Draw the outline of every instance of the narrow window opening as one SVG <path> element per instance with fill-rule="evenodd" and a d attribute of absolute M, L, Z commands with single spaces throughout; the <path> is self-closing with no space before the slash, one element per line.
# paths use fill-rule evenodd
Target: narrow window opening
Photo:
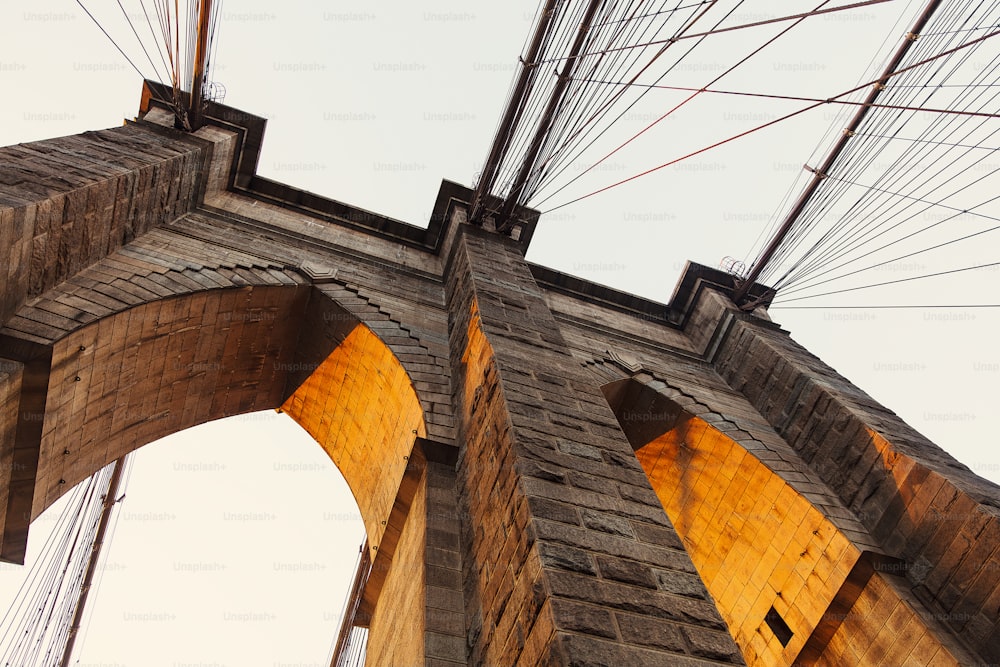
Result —
<path fill-rule="evenodd" d="M 766 623 L 781 643 L 783 647 L 787 646 L 793 634 L 790 628 L 773 606 L 769 610 L 764 619 Z"/>

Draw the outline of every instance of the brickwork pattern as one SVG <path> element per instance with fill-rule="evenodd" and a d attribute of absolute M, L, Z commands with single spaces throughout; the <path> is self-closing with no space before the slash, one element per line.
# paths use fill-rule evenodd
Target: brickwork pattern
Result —
<path fill-rule="evenodd" d="M 738 444 L 698 418 L 687 416 L 673 429 L 637 451 L 637 455 L 686 546 L 704 582 L 716 600 L 749 664 L 764 666 L 789 665 L 799 652 L 858 558 L 861 552 L 802 496 Z M 763 621 L 772 605 L 795 633 L 785 647 Z"/>
<path fill-rule="evenodd" d="M 652 422 L 652 418 L 670 409 L 663 402 L 702 420 L 731 439 L 813 505 L 860 549 L 873 549 L 878 544 L 857 517 L 844 504 L 839 497 L 787 442 L 782 439 L 744 397 L 726 386 L 710 366 L 682 360 L 673 365 L 669 356 L 664 356 L 655 361 L 644 359 L 639 370 L 629 374 L 608 362 L 589 363 L 587 367 L 598 372 L 603 379 L 613 379 L 618 381 L 602 385 L 606 394 L 625 380 L 634 384 L 631 403 L 618 405 L 615 409 L 627 434 Z M 633 447 L 639 447 L 646 443 L 633 440 Z"/>
<path fill-rule="evenodd" d="M 948 632 L 940 621 L 920 610 L 922 605 L 909 594 L 908 588 L 898 584 L 895 577 L 876 573 L 846 616 L 825 652 L 815 664 L 819 667 L 837 667 L 841 665 L 870 665 L 874 667 L 954 667 L 977 664 L 977 660 L 956 643 L 949 647 L 942 643 L 941 638 L 948 637 Z"/>
<path fill-rule="evenodd" d="M 429 461 L 427 468 L 427 529 L 425 558 L 426 568 L 426 616 L 425 667 L 455 667 L 468 664 L 466 634 L 466 621 L 463 600 L 463 567 L 460 532 L 462 520 L 459 509 L 454 466 Z"/>
<path fill-rule="evenodd" d="M 1000 489 L 968 470 L 774 327 L 737 320 L 721 345 L 716 362 L 722 376 L 746 397 L 830 487 L 862 522 L 886 553 L 902 558 L 908 565 L 906 575 L 920 601 L 944 620 L 949 631 L 969 644 L 983 661 L 1000 661 L 1000 645 L 995 640 L 1000 628 Z"/>
<path fill-rule="evenodd" d="M 84 326 L 104 318 L 156 300 L 210 290 L 254 286 L 306 285 L 307 279 L 276 262 L 246 253 L 220 250 L 212 246 L 211 240 L 197 240 L 163 229 L 157 229 L 111 254 L 42 295 L 30 301 L 4 324 L 3 333 L 44 344 L 52 344 Z"/>
<path fill-rule="evenodd" d="M 252 191 L 224 191 L 238 146 L 236 133 L 208 126 L 192 136 L 161 127 L 133 125 L 0 150 L 0 464 L 5 517 L 36 514 L 83 477 L 138 445 L 208 419 L 285 404 L 354 478 L 374 546 L 393 544 L 372 655 L 389 664 L 645 664 L 699 665 L 743 662 L 709 593 L 694 585 L 697 572 L 687 546 L 710 576 L 737 564 L 678 536 L 599 386 L 628 378 L 677 403 L 707 434 L 703 469 L 760 487 L 762 497 L 798 516 L 801 498 L 852 544 L 904 558 L 907 580 L 873 576 L 827 645 L 839 658 L 935 665 L 934 637 L 958 657 L 957 636 L 971 645 L 977 660 L 1000 661 L 1000 495 L 792 341 L 762 313 L 737 314 L 722 294 L 697 283 L 683 330 L 667 321 L 677 313 L 604 292 L 539 286 L 518 245 L 486 230 L 452 225 L 440 253 L 410 236 L 385 234 L 344 215 L 396 223 L 341 204 L 311 215 L 312 194 L 285 203 Z M 705 476 L 668 479 L 698 493 L 667 498 L 686 537 L 699 532 L 720 544 L 731 526 L 717 513 L 731 499 Z M 417 487 L 402 458 L 419 436 L 462 445 L 457 468 L 431 461 Z M 775 533 L 749 576 L 749 590 L 729 582 L 715 598 L 727 610 L 760 588 L 786 534 L 766 520 L 753 531 Z M 27 525 L 4 528 L 4 558 L 23 548 Z M 806 581 L 838 571 L 830 558 L 802 575 Z M 402 617 L 414 619 L 398 647 L 389 629 Z"/>
<path fill-rule="evenodd" d="M 25 419 L 43 422 L 32 516 L 37 516 L 63 493 L 106 464 L 151 441 L 205 421 L 277 406 L 284 395 L 286 369 L 294 354 L 296 335 L 295 324 L 308 296 L 308 289 L 288 286 L 223 290 L 152 302 L 87 325 L 54 344 L 45 414 L 21 415 Z"/>
<path fill-rule="evenodd" d="M 677 343 L 678 331 L 661 323 L 657 324 L 636 314 L 619 316 L 627 325 L 625 332 L 643 332 L 644 336 L 615 331 L 602 337 L 599 329 L 573 313 L 580 312 L 589 315 L 595 306 L 561 295 L 559 299 L 548 298 L 549 303 L 561 309 L 554 312 L 561 330 L 577 358 L 605 385 L 610 382 L 631 379 L 646 386 L 650 393 L 659 394 L 726 434 L 787 482 L 826 516 L 861 549 L 873 548 L 877 543 L 867 529 L 824 480 L 739 391 L 734 390 L 717 371 L 713 364 L 701 357 L 701 348 L 718 328 L 720 317 L 718 312 L 712 312 L 713 321 L 700 309 L 690 318 L 698 324 L 689 324 L 691 339 L 681 336 L 687 345 Z M 639 419 L 647 417 L 647 407 L 638 405 L 628 408 Z M 703 299 L 722 299 L 717 293 L 707 291 Z M 705 328 L 711 333 L 702 336 Z"/>
<path fill-rule="evenodd" d="M 615 347 L 607 347 L 594 326 L 573 315 L 573 302 L 563 294 L 548 301 L 561 309 L 556 313 L 560 327 L 572 344 L 576 356 L 605 381 L 632 377 L 665 394 L 731 437 L 809 501 L 858 547 L 896 553 L 884 540 L 873 537 L 874 525 L 849 506 L 850 498 L 842 497 L 842 478 L 821 475 L 808 464 L 802 453 L 789 445 L 774 429 L 791 420 L 786 413 L 775 419 L 773 414 L 763 413 L 739 391 L 734 391 L 710 362 L 690 357 L 691 349 L 707 348 L 724 328 L 726 302 L 717 292 L 705 291 L 701 300 L 713 303 L 713 307 L 696 310 L 689 323 L 693 345 L 687 350 L 668 334 L 651 340 L 632 335 L 614 335 Z M 994 586 L 988 579 L 992 563 L 967 559 L 970 544 L 989 533 L 970 531 L 957 538 L 956 560 L 965 560 L 965 577 L 950 577 L 955 590 L 972 592 L 968 605 L 990 599 Z M 891 424 L 895 417 L 852 387 L 868 407 L 867 422 L 884 424 L 886 429 L 915 435 L 907 426 Z M 754 381 L 746 383 L 757 391 L 773 379 L 770 368 L 782 365 L 775 355 L 759 363 Z M 902 480 L 909 470 L 873 431 L 868 436 Z M 970 615 L 969 607 L 958 611 L 960 623 L 984 622 L 997 617 L 997 609 L 988 602 L 979 619 Z M 841 472 L 855 469 L 840 459 L 828 467 Z M 993 554 L 996 542 L 978 542 L 979 551 Z M 882 519 L 882 525 L 897 528 L 898 513 Z M 996 500 L 983 490 L 976 495 L 988 503 Z M 974 591 L 973 581 L 986 581 L 985 589 Z M 764 319 L 760 331 L 778 330 Z M 930 595 L 924 594 L 924 603 L 936 608 Z M 947 630 L 937 641 L 950 643 Z M 911 510 L 919 514 L 923 505 L 917 502 Z M 972 483 L 981 490 L 983 481 L 977 479 Z M 819 361 L 802 359 L 802 366 Z M 937 488 L 925 490 L 932 498 Z M 805 407 L 797 414 L 808 417 Z M 935 447 L 932 456 L 942 456 Z M 847 382 L 836 376 L 842 385 Z"/>
<path fill-rule="evenodd" d="M 731 439 L 696 417 L 687 416 L 673 429 L 636 452 L 708 587 L 750 664 L 766 666 L 797 664 L 797 658 L 818 624 L 841 620 L 829 618 L 831 602 L 837 596 L 861 555 L 860 550 L 802 495 Z M 836 632 L 836 640 L 865 648 L 892 645 L 897 639 L 897 620 L 912 624 L 911 634 L 922 646 L 920 655 L 956 660 L 949 649 L 948 633 L 933 634 L 911 605 L 877 573 L 863 589 L 860 599 Z M 832 664 L 901 664 L 914 645 L 899 644 L 884 663 L 858 652 L 859 660 Z M 794 633 L 784 646 L 763 620 L 772 607 Z M 855 612 L 874 596 L 880 600 L 879 614 Z M 835 649 L 829 645 L 819 659 L 830 662 Z"/>
<path fill-rule="evenodd" d="M 14 449 L 20 404 L 23 364 L 15 361 L 0 358 L 0 472 L 0 478 L 7 477 L 13 481 L 20 482 L 27 471 L 15 469 Z M 10 488 L 10 483 L 0 484 L 0 535 L 3 535 Z"/>
<path fill-rule="evenodd" d="M 462 432 L 463 447 L 459 459 L 459 482 L 467 558 L 462 560 L 470 661 L 474 664 L 530 664 L 532 657 L 538 662 L 549 651 L 554 630 L 551 615 L 541 608 L 544 596 L 537 560 L 530 561 L 525 500 L 516 490 L 511 448 L 510 428 L 498 390 L 498 380 L 487 343 L 473 321 L 468 321 L 467 346 L 462 359 L 467 375 L 476 382 L 457 388 L 463 393 L 469 421 L 476 417 L 476 430 L 466 427 Z"/>
<path fill-rule="evenodd" d="M 598 387 L 571 356 L 537 286 L 517 251 L 499 240 L 468 230 L 452 257 L 450 283 L 453 349 L 462 353 L 455 360 L 463 452 L 458 474 L 471 525 L 466 528 L 470 560 L 479 569 L 468 569 L 466 597 L 470 615 L 471 661 L 475 664 L 549 664 L 695 664 L 698 659 L 734 665 L 743 662 L 712 602 L 676 594 L 670 587 L 675 579 L 689 579 L 694 569 Z M 527 543 L 518 529 L 527 524 Z M 543 621 L 546 639 L 537 638 Z M 542 587 L 549 599 L 534 592 Z"/>
<path fill-rule="evenodd" d="M 427 581 L 425 569 L 425 540 L 427 529 L 427 484 L 424 476 L 415 495 L 370 625 L 365 665 L 369 667 L 423 667 L 425 651 L 434 647 L 425 645 L 425 617 L 424 604 Z"/>
<path fill-rule="evenodd" d="M 665 306 L 663 318 L 657 319 L 649 314 L 608 307 L 604 304 L 590 302 L 575 296 L 547 290 L 544 295 L 547 305 L 557 321 L 561 332 L 569 348 L 577 352 L 583 352 L 582 358 L 595 353 L 603 355 L 610 349 L 626 351 L 634 357 L 636 350 L 645 349 L 649 357 L 658 358 L 666 351 L 679 354 L 693 360 L 699 351 L 684 332 L 667 324 Z"/>
<path fill-rule="evenodd" d="M 44 344 L 53 343 L 86 324 L 149 301 L 204 290 L 253 285 L 291 285 L 311 282 L 301 266 L 328 266 L 329 260 L 313 249 L 310 253 L 263 238 L 256 239 L 231 218 L 195 213 L 183 217 L 162 228 L 155 229 L 30 302 L 5 324 L 2 333 Z M 455 437 L 451 409 L 446 324 L 441 283 L 386 270 L 386 264 L 367 265 L 355 259 L 336 266 L 338 281 L 317 286 L 321 291 L 378 334 L 406 366 L 426 410 L 429 432 L 436 440 L 449 441 Z M 398 287 L 400 293 L 393 296 L 381 290 Z M 394 276 L 386 285 L 379 272 Z M 402 283 L 413 282 L 404 290 Z"/>
<path fill-rule="evenodd" d="M 424 408 L 428 436 L 440 441 L 451 442 L 454 438 L 454 422 L 451 403 L 450 369 L 448 365 L 447 344 L 435 330 L 439 323 L 430 321 L 426 314 L 416 315 L 410 312 L 413 307 L 400 305 L 400 310 L 388 311 L 385 300 L 375 301 L 366 291 L 351 283 L 342 286 L 324 285 L 320 287 L 321 292 L 368 326 L 390 349 L 404 367 Z M 414 320 L 423 319 L 418 325 L 409 319 L 404 323 L 397 321 L 401 310 Z"/>
<path fill-rule="evenodd" d="M 36 296 L 152 228 L 178 217 L 196 204 L 207 157 L 207 142 L 172 134 L 167 136 L 148 126 L 131 125 L 113 129 L 9 147 L 0 148 L 0 276 L 5 286 L 0 303 L 0 321 L 6 321 L 30 296 Z"/>
<path fill-rule="evenodd" d="M 366 527 L 373 563 L 415 439 L 426 435 L 422 409 L 405 371 L 389 349 L 365 326 L 358 324 L 282 405 L 282 409 L 308 432 L 324 449 L 336 465 L 353 491 Z"/>

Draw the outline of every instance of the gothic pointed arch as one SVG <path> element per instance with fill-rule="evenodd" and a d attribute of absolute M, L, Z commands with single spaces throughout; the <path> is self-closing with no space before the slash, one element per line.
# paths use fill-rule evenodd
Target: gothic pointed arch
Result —
<path fill-rule="evenodd" d="M 856 518 L 837 501 L 834 494 L 804 472 L 791 449 L 765 434 L 749 434 L 716 413 L 697 414 L 676 401 L 649 376 L 637 378 L 628 377 L 607 383 L 602 388 L 645 473 L 698 571 L 700 581 L 678 578 L 673 584 L 679 594 L 713 599 L 749 665 L 838 665 L 838 648 L 847 643 L 876 642 L 891 644 L 895 637 L 894 627 L 870 622 L 864 613 L 874 605 L 889 606 L 898 622 L 911 627 L 933 650 L 926 654 L 936 661 L 919 664 L 961 665 L 972 658 L 958 639 L 940 626 L 903 583 L 904 563 L 885 554 Z"/>

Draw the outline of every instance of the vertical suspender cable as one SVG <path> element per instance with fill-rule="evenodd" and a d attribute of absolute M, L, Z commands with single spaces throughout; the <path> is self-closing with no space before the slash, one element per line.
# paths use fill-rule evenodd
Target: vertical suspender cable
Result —
<path fill-rule="evenodd" d="M 202 102 L 204 81 L 206 74 L 206 62 L 208 55 L 208 41 L 210 29 L 210 23 L 212 0 L 202 0 L 199 4 L 199 11 L 193 67 L 188 116 L 192 131 L 196 130 L 202 125 Z"/>
<path fill-rule="evenodd" d="M 120 485 L 125 457 L 116 460 L 106 495 L 104 499 L 103 508 L 94 542 L 92 546 L 88 564 L 71 626 L 68 633 L 65 650 L 59 667 L 69 667 L 76 638 L 81 625 L 84 610 L 98 562 L 100 552 L 109 524 L 112 511 Z"/>

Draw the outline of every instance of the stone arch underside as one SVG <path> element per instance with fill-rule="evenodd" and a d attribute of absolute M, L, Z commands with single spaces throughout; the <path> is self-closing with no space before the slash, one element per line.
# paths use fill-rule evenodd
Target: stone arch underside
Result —
<path fill-rule="evenodd" d="M 73 485 L 125 453 L 168 434 L 209 420 L 262 409 L 283 409 L 320 443 L 348 482 L 363 517 L 373 563 L 359 614 L 388 665 L 399 657 L 424 654 L 424 624 L 401 624 L 400 619 L 424 617 L 425 579 L 423 564 L 427 531 L 443 522 L 425 514 L 443 501 L 426 497 L 428 484 L 449 484 L 446 461 L 454 438 L 446 313 L 440 278 L 265 227 L 223 212 L 198 210 L 149 231 L 23 304 L 0 331 L 0 356 L 13 359 L 11 381 L 6 381 L 7 365 L 0 366 L 0 404 L 18 419 L 15 456 L 32 461 L 0 496 L 4 559 L 22 561 L 30 521 Z M 436 451 L 433 464 L 423 457 L 428 445 Z M 6 423 L 0 423 L 0 442 L 6 441 Z"/>
<path fill-rule="evenodd" d="M 205 421 L 263 409 L 282 408 L 319 443 L 337 466 L 352 491 L 365 524 L 369 547 L 381 572 L 366 589 L 366 623 L 380 646 L 389 646 L 400 615 L 422 616 L 423 572 L 407 566 L 423 555 L 425 493 L 421 468 L 408 465 L 413 457 L 423 461 L 423 452 L 414 444 L 426 434 L 421 403 L 402 363 L 373 331 L 322 293 L 305 284 L 285 287 L 263 286 L 211 290 L 150 302 L 106 317 L 80 328 L 53 344 L 45 411 L 39 415 L 41 430 L 34 497 L 26 497 L 31 520 L 75 484 L 113 460 L 149 442 Z M 423 626 L 413 626 L 400 646 L 414 655 L 422 654 Z M 387 592 L 396 604 L 375 606 L 382 592 Z"/>
<path fill-rule="evenodd" d="M 35 431 L 34 451 L 16 450 L 17 462 L 31 473 L 11 482 L 6 507 L 4 555 L 14 561 L 23 557 L 28 523 L 70 488 L 113 460 L 155 439 L 206 421 L 263 409 L 285 408 L 318 440 L 344 474 L 356 497 L 373 547 L 381 540 L 413 440 L 427 435 L 423 407 L 402 363 L 379 336 L 326 294 L 289 271 L 273 277 L 272 273 L 244 274 L 246 282 L 255 277 L 258 284 L 192 291 L 182 295 L 152 300 L 103 315 L 66 304 L 85 305 L 83 292 L 51 291 L 20 312 L 3 331 L 5 341 L 47 351 L 52 359 L 39 370 L 37 410 L 18 413 L 20 431 Z M 330 423 L 351 427 L 335 443 L 330 437 Z M 49 323 L 29 333 L 15 329 L 32 327 L 30 318 L 47 317 Z M 314 406 L 323 400 L 319 422 L 302 405 Z M 365 451 L 349 449 L 360 442 Z M 273 284 L 261 284 L 269 274 Z M 51 311 L 66 307 L 58 317 Z M 84 271 L 77 283 L 89 279 Z"/>
<path fill-rule="evenodd" d="M 649 337 L 653 344 L 615 333 L 607 334 L 562 318 L 561 325 L 572 328 L 578 358 L 603 384 L 627 377 L 653 376 L 671 387 L 662 390 L 688 410 L 716 426 L 745 446 L 756 447 L 745 431 L 769 446 L 780 445 L 782 461 L 795 461 L 793 472 L 805 474 L 809 481 L 825 487 L 824 498 L 807 497 L 853 540 L 860 538 L 841 522 L 846 515 L 859 522 L 859 534 L 887 554 L 903 559 L 906 579 L 898 580 L 931 611 L 932 618 L 987 664 L 1000 660 L 1000 586 L 999 518 L 997 485 L 979 477 L 806 350 L 780 328 L 734 313 L 724 296 L 709 290 L 702 294 L 693 319 L 687 328 L 695 344 L 689 349 L 673 344 L 669 335 Z M 855 664 L 868 647 L 853 645 L 844 653 L 843 664 Z M 876 646 L 872 653 L 885 653 L 890 665 L 899 644 Z M 737 427 L 719 424 L 719 414 L 739 423 Z M 785 476 L 796 487 L 798 474 Z"/>
<path fill-rule="evenodd" d="M 27 302 L 7 319 L 1 332 L 45 346 L 98 319 L 153 300 L 221 288 L 255 286 L 312 285 L 375 332 L 407 368 L 425 411 L 429 434 L 439 442 L 454 441 L 454 424 L 451 411 L 447 324 L 441 280 L 357 253 L 342 253 L 330 242 L 307 241 L 294 234 L 263 228 L 234 214 L 203 210 L 187 213 L 162 226 L 153 229 Z"/>
<path fill-rule="evenodd" d="M 910 654 L 917 665 L 967 664 L 972 658 L 956 638 L 943 627 L 912 594 L 897 570 L 901 562 L 858 540 L 847 511 L 839 520 L 829 506 L 817 510 L 815 496 L 790 468 L 772 460 L 733 438 L 732 426 L 719 421 L 715 413 L 698 416 L 668 397 L 670 390 L 647 376 L 644 381 L 628 378 L 604 384 L 605 393 L 665 509 L 749 665 L 842 665 L 844 645 L 870 652 L 873 664 L 882 664 L 880 655 Z"/>

